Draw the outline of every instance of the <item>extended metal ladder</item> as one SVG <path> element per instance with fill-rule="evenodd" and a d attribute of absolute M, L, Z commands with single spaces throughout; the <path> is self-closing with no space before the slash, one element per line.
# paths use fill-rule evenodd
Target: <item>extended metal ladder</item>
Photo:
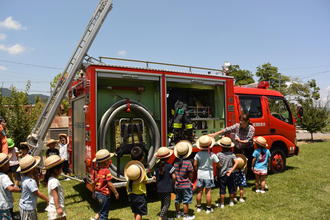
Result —
<path fill-rule="evenodd" d="M 112 7 L 112 0 L 100 0 L 100 1 L 91 19 L 88 24 L 86 29 L 73 54 L 66 66 L 62 74 L 62 76 L 58 82 L 54 90 L 48 100 L 30 135 L 28 136 L 27 141 L 32 147 L 31 152 L 32 155 L 39 155 L 41 150 L 43 146 L 43 141 L 57 110 L 66 94 L 68 88 L 71 82 L 80 68 L 88 50 L 102 25 L 105 18 Z"/>

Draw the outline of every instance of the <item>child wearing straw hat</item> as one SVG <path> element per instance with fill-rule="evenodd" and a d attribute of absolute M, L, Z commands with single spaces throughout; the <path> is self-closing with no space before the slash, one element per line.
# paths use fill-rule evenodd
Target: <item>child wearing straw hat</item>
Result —
<path fill-rule="evenodd" d="M 58 135 L 59 141 L 59 153 L 60 157 L 64 159 L 63 166 L 63 170 L 64 174 L 69 175 L 71 172 L 69 168 L 68 155 L 68 151 L 67 147 L 68 143 L 68 136 L 66 134 L 62 133 Z"/>
<path fill-rule="evenodd" d="M 52 155 L 60 155 L 59 150 L 55 148 L 58 146 L 58 141 L 53 139 L 49 139 L 46 144 L 46 145 L 48 148 L 46 152 L 46 157 L 48 157 Z"/>
<path fill-rule="evenodd" d="M 177 158 L 174 163 L 176 180 L 175 185 L 176 197 L 175 202 L 175 206 L 177 213 L 177 217 L 183 217 L 183 220 L 190 220 L 195 218 L 195 216 L 188 216 L 189 206 L 190 203 L 191 205 L 193 196 L 192 187 L 193 172 L 194 170 L 191 162 L 188 158 L 192 152 L 192 144 L 188 141 L 180 141 L 175 145 L 174 149 L 174 153 Z M 180 204 L 183 203 L 183 214 L 180 210 Z"/>
<path fill-rule="evenodd" d="M 222 152 L 218 153 L 217 155 L 219 159 L 221 168 L 220 169 L 218 173 L 218 174 L 220 181 L 220 204 L 216 203 L 216 207 L 224 208 L 225 195 L 226 193 L 226 189 L 227 187 L 230 195 L 230 201 L 229 206 L 233 206 L 234 204 L 234 199 L 235 187 L 232 173 L 236 169 L 238 161 L 234 159 L 236 159 L 236 158 L 235 154 L 231 150 L 234 146 L 234 144 L 229 137 L 222 137 L 218 142 L 218 143 L 222 148 Z"/>
<path fill-rule="evenodd" d="M 41 158 L 38 156 L 25 155 L 19 162 L 19 167 L 17 171 L 21 173 L 22 177 L 22 181 L 21 186 L 22 190 L 21 197 L 19 203 L 20 210 L 21 220 L 34 220 L 38 219 L 37 214 L 36 208 L 37 202 L 37 197 L 38 197 L 48 202 L 48 198 L 44 194 L 39 191 L 36 180 L 32 178 L 36 176 L 37 167 L 40 162 Z"/>
<path fill-rule="evenodd" d="M 44 179 L 44 183 L 47 184 L 48 191 L 49 203 L 46 209 L 48 213 L 48 219 L 52 220 L 56 219 L 61 220 L 66 220 L 66 214 L 64 210 L 64 194 L 63 189 L 58 179 L 59 176 L 62 172 L 62 167 L 64 160 L 57 155 L 52 155 L 45 159 L 44 164 L 44 170 L 46 170 L 46 173 Z"/>
<path fill-rule="evenodd" d="M 106 149 L 102 149 L 98 151 L 97 152 L 95 157 L 93 160 L 94 163 L 97 163 L 97 171 L 94 177 L 96 178 L 94 179 L 95 185 L 95 197 L 99 203 L 100 207 L 99 211 L 98 212 L 93 219 L 92 217 L 91 220 L 107 220 L 108 218 L 110 207 L 110 196 L 111 192 L 112 192 L 117 200 L 119 198 L 119 194 L 111 181 L 112 180 L 112 176 L 109 167 L 111 163 L 111 159 L 114 155 L 115 154 L 111 153 Z"/>
<path fill-rule="evenodd" d="M 166 215 L 170 205 L 171 199 L 171 194 L 173 191 L 173 185 L 175 181 L 175 169 L 172 165 L 167 163 L 168 158 L 173 154 L 173 150 L 170 149 L 166 147 L 162 147 L 158 149 L 159 150 L 155 153 L 155 157 L 160 160 L 157 164 L 155 171 L 155 175 L 157 188 L 157 191 L 161 200 L 161 210 L 159 216 L 160 216 L 159 220 L 163 220 L 168 218 Z"/>
<path fill-rule="evenodd" d="M 238 201 L 242 203 L 246 202 L 245 201 L 244 196 L 244 187 L 248 186 L 247 185 L 246 179 L 246 175 L 247 159 L 243 154 L 238 154 L 234 155 L 236 156 L 237 166 L 236 170 L 233 173 L 235 187 L 239 187 L 238 188 L 240 192 L 240 197 Z M 237 201 L 236 194 L 235 192 L 234 199 L 236 203 Z"/>
<path fill-rule="evenodd" d="M 254 143 L 256 144 L 257 149 L 255 149 L 252 156 L 253 156 L 252 165 L 252 170 L 255 175 L 256 179 L 255 185 L 257 194 L 258 193 L 265 193 L 265 188 L 266 182 L 267 172 L 269 168 L 271 155 L 269 150 L 267 149 L 268 145 L 266 139 L 260 136 L 254 139 Z M 259 188 L 261 185 L 261 189 Z"/>
<path fill-rule="evenodd" d="M 202 209 L 201 205 L 202 195 L 205 187 L 206 202 L 207 200 L 206 214 L 213 212 L 211 205 L 212 200 L 211 195 L 211 189 L 215 186 L 214 181 L 213 162 L 219 166 L 219 159 L 214 153 L 210 152 L 215 143 L 215 139 L 207 135 L 202 135 L 196 142 L 196 146 L 201 150 L 194 156 L 194 167 L 197 172 L 197 189 L 198 191 L 196 199 L 197 203 L 197 212 L 200 212 Z"/>
<path fill-rule="evenodd" d="M 0 219 L 14 219 L 13 210 L 13 201 L 12 192 L 20 192 L 20 188 L 16 187 L 10 179 L 8 175 L 7 174 L 10 168 L 9 163 L 10 158 L 6 154 L 2 153 L 0 153 Z"/>
<path fill-rule="evenodd" d="M 147 194 L 146 187 L 146 183 L 148 179 L 144 165 L 139 161 L 135 160 L 133 160 L 128 162 L 125 166 L 124 171 L 124 175 L 127 181 L 126 189 L 127 189 L 128 196 L 128 200 L 130 204 L 132 212 L 133 212 L 135 220 L 142 220 L 142 216 L 147 214 L 147 205 L 146 192 Z"/>

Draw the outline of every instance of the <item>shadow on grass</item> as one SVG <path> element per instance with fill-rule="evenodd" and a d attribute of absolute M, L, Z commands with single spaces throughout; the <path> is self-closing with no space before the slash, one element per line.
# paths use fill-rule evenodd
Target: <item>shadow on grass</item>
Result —
<path fill-rule="evenodd" d="M 329 141 L 329 139 L 313 139 L 315 140 L 307 139 L 297 139 L 298 142 L 314 143 L 320 143 Z"/>
<path fill-rule="evenodd" d="M 86 188 L 84 183 L 82 183 L 73 186 L 74 190 L 78 192 L 78 194 L 72 195 L 65 197 L 69 200 L 75 197 L 80 198 L 82 199 L 79 201 L 73 201 L 69 203 L 65 204 L 68 206 L 73 203 L 77 204 L 75 203 L 83 202 L 87 201 L 94 212 L 98 212 L 99 210 L 99 206 L 98 201 L 92 198 L 92 193 Z M 120 197 L 117 201 L 114 196 L 111 196 L 111 205 L 110 210 L 112 210 L 130 207 L 126 190 L 126 188 L 122 187 L 124 188 L 117 188 L 118 193 L 120 194 Z M 153 202 L 159 201 L 158 195 L 155 190 L 155 184 L 148 184 L 147 187 L 147 193 L 148 191 L 147 199 L 148 203 Z M 115 219 L 117 218 L 113 218 L 111 219 Z"/>
<path fill-rule="evenodd" d="M 48 202 L 43 201 L 42 202 L 38 202 L 37 205 L 37 212 L 40 213 L 47 212 L 45 210 L 48 204 L 46 203 Z"/>

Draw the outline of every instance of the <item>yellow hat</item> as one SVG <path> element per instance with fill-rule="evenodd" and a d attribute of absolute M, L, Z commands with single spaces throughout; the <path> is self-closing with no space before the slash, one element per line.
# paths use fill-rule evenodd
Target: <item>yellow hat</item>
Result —
<path fill-rule="evenodd" d="M 229 137 L 222 137 L 218 142 L 219 145 L 224 148 L 229 148 L 234 147 L 234 144 Z"/>
<path fill-rule="evenodd" d="M 197 149 L 198 148 L 202 150 L 206 149 L 211 148 L 213 147 L 215 143 L 215 139 L 207 135 L 204 135 L 200 137 L 199 138 L 196 142 Z"/>
<path fill-rule="evenodd" d="M 156 153 L 155 152 L 155 157 L 159 159 L 166 158 L 170 157 L 173 153 L 173 150 L 170 149 L 166 147 L 161 147 L 161 149 L 160 147 Z"/>
<path fill-rule="evenodd" d="M 54 167 L 64 162 L 64 158 L 63 160 L 60 156 L 56 155 L 50 155 L 52 156 L 47 157 L 44 162 L 44 169 L 46 170 Z"/>
<path fill-rule="evenodd" d="M 1 167 L 7 163 L 10 159 L 8 155 L 3 153 L 0 153 L 0 167 Z"/>
<path fill-rule="evenodd" d="M 99 162 L 97 163 L 103 162 L 109 160 L 115 155 L 114 153 L 110 153 L 107 149 L 102 149 L 98 151 L 97 152 L 95 158 L 94 157 L 93 162 Z"/>
<path fill-rule="evenodd" d="M 128 181 L 130 180 L 136 182 L 141 183 L 145 177 L 146 175 L 145 167 L 144 166 L 141 162 L 136 160 L 131 160 L 133 161 L 130 161 L 125 165 L 124 172 L 125 179 Z"/>
<path fill-rule="evenodd" d="M 24 173 L 26 173 L 30 171 L 37 166 L 40 162 L 41 158 L 38 156 L 32 156 L 28 154 L 29 155 L 24 156 L 19 162 L 19 169 L 18 167 L 17 172 Z"/>
<path fill-rule="evenodd" d="M 174 146 L 174 153 L 176 157 L 180 157 L 180 156 L 184 158 L 186 158 L 190 156 L 192 152 L 192 144 L 188 141 L 184 140 L 179 142 Z"/>
<path fill-rule="evenodd" d="M 254 142 L 259 145 L 263 147 L 268 147 L 268 146 L 267 142 L 265 138 L 261 136 L 258 137 L 253 139 Z"/>

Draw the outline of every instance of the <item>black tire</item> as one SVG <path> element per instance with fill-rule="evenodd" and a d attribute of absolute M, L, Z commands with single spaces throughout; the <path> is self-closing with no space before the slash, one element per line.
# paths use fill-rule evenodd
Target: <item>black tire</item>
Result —
<path fill-rule="evenodd" d="M 283 149 L 277 147 L 271 150 L 271 155 L 270 168 L 272 173 L 280 173 L 285 171 L 286 169 L 286 156 Z"/>

